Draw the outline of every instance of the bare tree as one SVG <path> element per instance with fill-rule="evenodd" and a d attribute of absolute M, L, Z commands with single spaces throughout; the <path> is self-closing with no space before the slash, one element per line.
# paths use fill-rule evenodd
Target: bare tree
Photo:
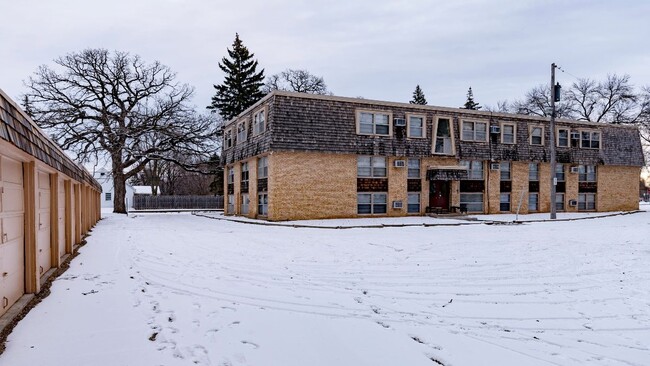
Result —
<path fill-rule="evenodd" d="M 144 168 L 150 160 L 175 161 L 173 152 L 189 155 L 208 155 L 217 148 L 213 143 L 218 130 L 217 124 L 211 117 L 198 115 L 187 106 L 193 91 L 188 85 L 176 83 L 173 71 L 158 62 L 147 64 L 138 57 L 125 52 L 110 53 L 103 49 L 88 49 L 77 53 L 72 53 L 55 60 L 56 70 L 42 65 L 26 83 L 29 90 L 27 95 L 35 121 L 52 135 L 64 149 L 74 152 L 78 159 L 85 162 L 107 157 L 111 160 L 114 183 L 114 212 L 125 213 L 125 182 Z"/>
<path fill-rule="evenodd" d="M 634 123 L 639 117 L 639 111 L 636 94 L 634 88 L 631 84 L 629 75 L 619 76 L 615 74 L 608 75 L 606 79 L 600 82 L 589 79 L 578 79 L 566 94 L 569 103 L 571 103 L 577 119 L 594 122 L 623 123 Z"/>
<path fill-rule="evenodd" d="M 513 113 L 546 117 L 551 116 L 551 108 L 550 104 L 551 92 L 549 85 L 541 84 L 528 91 L 524 99 L 514 101 L 510 107 L 510 109 Z M 555 104 L 556 110 L 556 117 L 562 117 L 571 118 L 573 113 L 571 103 L 567 102 L 565 97 L 562 97 L 560 102 Z M 567 93 L 562 92 L 563 96 Z"/>
<path fill-rule="evenodd" d="M 485 105 L 484 107 L 486 111 L 490 112 L 507 113 L 512 113 L 510 103 L 506 100 L 498 100 L 496 106 Z"/>
<path fill-rule="evenodd" d="M 306 70 L 300 70 L 288 69 L 280 73 L 272 75 L 268 77 L 263 90 L 267 93 L 276 90 L 292 91 L 305 93 L 327 95 L 331 95 L 331 92 L 328 91 L 325 83 L 323 77 L 313 75 Z"/>

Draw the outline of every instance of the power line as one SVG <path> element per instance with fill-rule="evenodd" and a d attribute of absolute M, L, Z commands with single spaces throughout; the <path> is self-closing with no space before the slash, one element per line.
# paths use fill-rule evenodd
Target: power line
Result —
<path fill-rule="evenodd" d="M 580 77 L 579 77 L 572 74 L 567 71 L 561 67 L 559 66 L 557 66 L 555 67 L 563 73 L 565 73 L 575 78 L 576 79 L 580 80 L 581 79 L 585 79 Z"/>

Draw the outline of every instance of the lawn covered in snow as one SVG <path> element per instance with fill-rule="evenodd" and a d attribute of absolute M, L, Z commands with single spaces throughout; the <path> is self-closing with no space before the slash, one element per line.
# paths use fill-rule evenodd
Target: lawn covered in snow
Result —
<path fill-rule="evenodd" d="M 532 222 L 516 225 L 408 226 L 404 227 L 329 229 L 254 225 L 195 216 L 188 213 L 162 214 L 108 215 L 98 224 L 69 270 L 53 283 L 52 293 L 15 328 L 0 359 L 1 366 L 44 365 L 323 365 L 647 365 L 650 359 L 650 211 L 635 214 L 574 221 Z M 374 224 L 417 223 L 430 218 L 370 219 Z M 441 219 L 425 223 L 448 222 Z"/>

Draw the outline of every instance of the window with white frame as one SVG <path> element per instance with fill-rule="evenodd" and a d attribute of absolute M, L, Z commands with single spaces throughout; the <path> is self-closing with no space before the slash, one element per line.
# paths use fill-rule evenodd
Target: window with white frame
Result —
<path fill-rule="evenodd" d="M 579 176 L 579 182 L 596 182 L 596 166 L 592 165 L 580 165 L 578 166 Z"/>
<path fill-rule="evenodd" d="M 483 142 L 487 141 L 487 122 L 462 121 L 462 140 L 467 141 L 472 141 Z"/>
<path fill-rule="evenodd" d="M 232 130 L 228 129 L 224 134 L 224 145 L 225 149 L 231 148 L 233 146 L 232 131 Z"/>
<path fill-rule="evenodd" d="M 543 127 L 539 126 L 531 126 L 529 132 L 530 130 L 530 145 L 543 145 Z"/>
<path fill-rule="evenodd" d="M 407 202 L 407 212 L 410 213 L 420 213 L 420 193 L 408 193 Z"/>
<path fill-rule="evenodd" d="M 230 194 L 228 195 L 227 196 L 227 213 L 230 214 L 234 214 L 235 210 L 234 199 L 234 195 Z"/>
<path fill-rule="evenodd" d="M 247 133 L 246 122 L 241 122 L 237 124 L 237 142 L 238 144 L 246 141 L 247 139 Z"/>
<path fill-rule="evenodd" d="M 564 211 L 565 207 L 565 194 L 563 193 L 556 193 L 556 198 L 555 203 L 557 212 L 558 211 Z"/>
<path fill-rule="evenodd" d="M 565 181 L 565 173 L 564 164 L 558 164 L 560 163 L 556 164 L 556 168 L 555 177 L 556 177 L 558 182 L 562 182 Z"/>
<path fill-rule="evenodd" d="M 484 180 L 483 167 L 483 161 L 467 161 L 465 160 L 460 162 L 460 165 L 466 167 L 468 171 L 468 180 Z"/>
<path fill-rule="evenodd" d="M 479 193 L 466 193 L 460 192 L 460 204 L 467 207 L 468 212 L 483 212 L 483 193 L 477 192 Z"/>
<path fill-rule="evenodd" d="M 385 214 L 387 211 L 387 193 L 358 193 L 357 198 L 358 214 Z"/>
<path fill-rule="evenodd" d="M 268 214 L 268 194 L 265 192 L 260 192 L 262 193 L 258 193 L 258 215 L 265 216 L 269 215 Z"/>
<path fill-rule="evenodd" d="M 516 128 L 515 124 L 508 124 L 504 123 L 501 127 L 501 143 L 508 144 L 516 144 L 515 135 Z"/>
<path fill-rule="evenodd" d="M 596 131 L 581 131 L 581 148 L 585 148 L 598 149 L 600 148 L 600 132 Z"/>
<path fill-rule="evenodd" d="M 501 163 L 500 161 L 500 180 L 503 181 L 510 181 L 511 179 L 511 163 L 506 161 L 502 161 Z"/>
<path fill-rule="evenodd" d="M 241 204 L 240 211 L 242 215 L 247 215 L 249 212 L 250 201 L 248 193 L 242 193 L 241 196 Z"/>
<path fill-rule="evenodd" d="M 257 135 L 263 133 L 265 130 L 265 119 L 266 114 L 264 109 L 263 109 L 253 115 L 253 135 Z"/>
<path fill-rule="evenodd" d="M 111 192 L 106 192 L 105 195 L 105 201 L 111 201 L 112 197 L 112 196 Z"/>
<path fill-rule="evenodd" d="M 358 130 L 360 134 L 390 135 L 390 114 L 382 113 L 360 112 L 358 114 L 359 121 L 358 122 Z"/>
<path fill-rule="evenodd" d="M 241 183 L 244 183 L 242 184 L 248 183 L 249 179 L 249 171 L 248 162 L 244 162 L 242 163 L 241 164 Z"/>
<path fill-rule="evenodd" d="M 539 164 L 537 163 L 529 163 L 529 181 L 539 181 Z"/>
<path fill-rule="evenodd" d="M 408 161 L 408 178 L 420 178 L 420 159 L 414 158 L 409 158 Z"/>
<path fill-rule="evenodd" d="M 268 159 L 267 155 L 262 157 L 258 158 L 257 175 L 257 179 L 261 179 L 269 177 L 268 176 Z"/>
<path fill-rule="evenodd" d="M 557 144 L 558 147 L 569 147 L 569 142 L 570 130 L 565 128 L 561 128 L 556 131 L 558 131 Z"/>
<path fill-rule="evenodd" d="M 538 211 L 539 209 L 539 193 L 535 193 L 531 192 L 528 195 L 528 211 Z"/>
<path fill-rule="evenodd" d="M 511 196 L 511 192 L 503 192 L 501 193 L 500 194 L 500 211 L 505 212 L 510 211 Z"/>
<path fill-rule="evenodd" d="M 234 182 L 234 167 L 229 167 L 228 170 L 227 180 L 227 184 L 233 184 Z"/>
<path fill-rule="evenodd" d="M 450 155 L 454 155 L 452 140 L 452 133 L 451 118 L 438 118 L 436 122 L 435 130 L 434 143 L 434 153 L 439 154 Z"/>
<path fill-rule="evenodd" d="M 367 178 L 382 178 L 386 177 L 387 173 L 386 164 L 386 157 L 366 156 L 358 156 L 357 161 L 357 173 L 358 177 Z"/>
<path fill-rule="evenodd" d="M 408 115 L 408 137 L 415 138 L 420 138 L 425 137 L 424 132 L 425 118 L 422 116 L 412 115 Z"/>
<path fill-rule="evenodd" d="M 594 193 L 579 193 L 578 196 L 578 210 L 585 211 L 592 211 L 596 209 L 596 194 Z"/>

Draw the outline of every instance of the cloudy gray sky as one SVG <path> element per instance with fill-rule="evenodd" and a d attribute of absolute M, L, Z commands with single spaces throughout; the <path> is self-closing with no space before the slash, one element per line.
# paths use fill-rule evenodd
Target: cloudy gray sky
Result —
<path fill-rule="evenodd" d="M 179 80 L 195 87 L 194 103 L 201 109 L 210 103 L 214 84 L 222 81 L 223 76 L 217 65 L 238 32 L 243 41 L 269 75 L 287 68 L 302 68 L 324 77 L 329 89 L 336 95 L 405 102 L 409 100 L 416 84 L 420 84 L 430 104 L 453 107 L 463 105 L 468 86 L 472 86 L 476 100 L 483 105 L 494 105 L 499 100 L 519 98 L 532 86 L 550 81 L 550 63 L 555 62 L 571 74 L 558 74 L 559 82 L 568 86 L 578 77 L 602 78 L 609 73 L 629 74 L 635 86 L 650 85 L 650 20 L 650 0 L 597 1 L 577 0 L 464 0 L 460 1 L 314 0 L 295 1 L 283 0 L 228 1 L 206 0 L 119 0 L 103 1 L 81 0 L 0 0 L 0 88 L 16 99 L 24 90 L 22 82 L 42 64 L 52 64 L 53 58 L 86 48 L 104 48 L 135 53 L 150 61 L 159 60 L 177 72 Z"/>

